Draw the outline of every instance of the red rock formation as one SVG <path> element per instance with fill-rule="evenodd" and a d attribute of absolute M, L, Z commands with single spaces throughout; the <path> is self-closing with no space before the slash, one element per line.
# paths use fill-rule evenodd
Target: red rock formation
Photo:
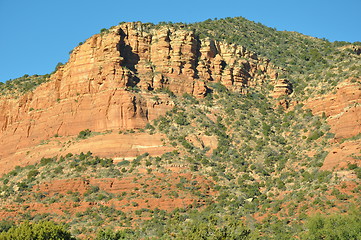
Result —
<path fill-rule="evenodd" d="M 191 31 L 164 28 L 147 30 L 146 25 L 139 23 L 126 23 L 110 29 L 108 33 L 95 35 L 73 50 L 68 63 L 61 67 L 51 76 L 51 80 L 17 99 L 6 97 L 0 98 L 0 158 L 4 159 L 37 144 L 55 135 L 67 136 L 76 135 L 84 129 L 100 132 L 107 130 L 114 130 L 142 128 L 150 121 L 163 114 L 174 106 L 172 101 L 166 94 L 160 94 L 155 90 L 168 89 L 178 95 L 189 93 L 201 98 L 207 93 L 207 81 L 219 81 L 228 87 L 235 90 L 244 91 L 247 87 L 261 84 L 267 76 L 276 76 L 276 71 L 270 66 L 269 61 L 260 59 L 254 54 L 239 46 L 216 42 L 208 39 L 200 41 Z M 140 89 L 143 93 L 136 93 Z"/>
<path fill-rule="evenodd" d="M 37 201 L 30 196 L 27 200 L 31 199 L 34 201 L 28 202 L 26 210 L 32 212 L 32 214 L 54 213 L 59 216 L 63 216 L 66 210 L 68 214 L 74 215 L 78 212 L 83 212 L 90 208 L 96 209 L 100 206 L 108 206 L 126 212 L 131 213 L 138 209 L 146 208 L 159 209 L 170 211 L 179 208 L 184 208 L 196 202 L 205 204 L 205 197 L 201 197 L 189 191 L 177 188 L 177 183 L 179 183 L 181 178 L 197 181 L 200 186 L 198 190 L 208 197 L 217 193 L 209 189 L 213 182 L 199 175 L 187 173 L 174 172 L 170 170 L 165 173 L 159 173 L 154 167 L 152 175 L 144 174 L 145 178 L 141 179 L 136 173 L 130 173 L 120 178 L 88 178 L 84 176 L 80 178 L 60 179 L 53 180 L 34 185 L 32 189 L 33 193 L 44 194 L 45 197 L 52 197 L 61 195 L 65 198 L 72 194 L 77 193 L 80 201 L 76 202 L 63 200 L 58 202 L 46 203 Z M 101 190 L 116 195 L 137 193 L 139 188 L 143 188 L 149 191 L 142 191 L 142 198 L 125 198 L 123 199 L 115 197 L 106 201 L 96 200 L 98 201 L 92 201 L 86 198 L 84 194 L 92 187 L 96 186 Z M 23 205 L 9 200 L 0 210 L 0 219 L 6 219 L 7 217 L 19 215 L 25 211 Z M 180 196 L 176 198 L 168 194 L 173 190 Z M 156 176 L 158 180 L 151 180 L 149 176 Z M 160 196 L 155 196 L 152 192 L 156 192 Z M 134 201 L 137 205 L 129 205 Z M 161 186 L 167 184 L 167 188 Z M 137 178 L 140 180 L 134 181 Z M 14 211 L 7 211 L 10 209 Z"/>
<path fill-rule="evenodd" d="M 306 107 L 312 109 L 313 113 L 319 115 L 325 113 L 327 120 L 331 127 L 331 131 L 335 134 L 335 139 L 349 138 L 356 135 L 361 133 L 361 86 L 360 81 L 356 82 L 345 81 L 337 86 L 337 92 L 333 94 L 324 95 L 317 98 L 309 100 L 306 104 Z"/>
<path fill-rule="evenodd" d="M 279 97 L 290 95 L 292 92 L 292 86 L 290 82 L 286 79 L 279 79 L 275 81 L 273 94 L 271 95 L 275 98 L 281 98 Z"/>
<path fill-rule="evenodd" d="M 348 169 L 348 164 L 353 164 L 355 163 L 361 166 L 361 162 L 359 159 L 361 156 L 361 140 L 359 139 L 360 140 L 352 141 L 347 141 L 339 145 L 336 145 L 332 146 L 328 154 L 325 159 L 322 168 L 321 166 L 321 170 L 327 170 L 340 169 L 345 168 L 343 169 Z"/>
<path fill-rule="evenodd" d="M 249 86 L 253 86 L 261 82 L 268 76 L 274 79 L 278 76 L 274 68 L 269 64 L 269 60 L 258 59 L 256 55 L 246 50 L 244 47 L 217 42 L 209 39 L 199 40 L 192 31 L 163 27 L 159 29 L 145 30 L 141 23 L 127 23 L 111 29 L 113 33 L 119 32 L 120 36 L 119 50 L 124 59 L 120 64 L 130 70 L 130 75 L 135 75 L 139 82 L 135 81 L 131 82 L 144 90 L 166 88 L 168 88 L 176 94 L 182 94 L 186 92 L 197 96 L 202 96 L 205 92 L 206 85 L 200 89 L 199 80 L 206 81 L 220 81 L 229 87 L 233 87 L 239 89 Z"/>
<path fill-rule="evenodd" d="M 27 146 L 17 149 L 15 153 L 9 152 L 9 154 L 2 156 L 0 163 L 0 175 L 8 172 L 15 168 L 17 165 L 24 166 L 37 163 L 42 157 L 50 157 L 64 155 L 68 153 L 80 154 L 82 152 L 86 153 L 86 152 L 90 151 L 95 155 L 101 157 L 109 157 L 114 159 L 114 162 L 121 161 L 124 159 L 130 160 L 141 154 L 148 153 L 154 156 L 159 156 L 166 152 L 173 151 L 174 148 L 163 144 L 162 140 L 166 137 L 161 134 L 135 133 L 119 134 L 117 131 L 112 133 L 102 134 L 96 135 L 84 140 L 80 140 L 75 137 L 69 137 L 63 136 L 47 140 L 40 143 Z M 3 149 L 2 153 L 6 153 Z"/>
<path fill-rule="evenodd" d="M 360 151 L 360 145 L 361 141 L 359 139 L 354 140 L 350 139 L 340 144 L 337 143 L 343 139 L 351 138 L 361 133 L 361 86 L 360 81 L 356 81 L 352 82 L 348 81 L 344 81 L 338 85 L 336 93 L 321 96 L 315 99 L 311 99 L 306 103 L 306 107 L 312 109 L 313 113 L 319 115 L 325 114 L 327 121 L 331 126 L 331 130 L 335 135 L 336 142 L 331 146 L 329 154 L 327 156 L 321 169 L 328 170 L 346 168 L 348 163 L 354 163 L 361 164 L 357 157 L 359 157 Z"/>

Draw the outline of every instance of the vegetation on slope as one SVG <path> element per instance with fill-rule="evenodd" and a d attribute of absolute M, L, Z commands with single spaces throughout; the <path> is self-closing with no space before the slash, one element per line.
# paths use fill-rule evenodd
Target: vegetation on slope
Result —
<path fill-rule="evenodd" d="M 132 161 L 124 160 L 114 164 L 112 159 L 106 159 L 92 156 L 91 152 L 75 155 L 70 153 L 65 156 L 49 158 L 42 158 L 38 164 L 22 167 L 18 167 L 1 178 L 1 215 L 9 216 L 7 220 L 18 221 L 30 220 L 35 222 L 42 220 L 70 221 L 72 234 L 93 234 L 103 226 L 115 228 L 130 228 L 145 219 L 150 218 L 159 220 L 164 218 L 168 204 L 170 210 L 176 209 L 172 205 L 177 206 L 177 200 L 174 204 L 174 199 L 180 199 L 178 205 L 185 208 L 196 209 L 200 208 L 212 200 L 209 191 L 213 183 L 196 173 L 174 173 L 167 169 L 168 163 L 159 157 L 152 157 L 147 154 L 143 154 Z M 178 154 L 172 152 L 164 155 L 165 160 Z M 164 206 L 156 207 L 160 201 Z"/>
<path fill-rule="evenodd" d="M 57 158 L 43 158 L 38 164 L 16 169 L 2 177 L 2 204 L 9 212 L 24 206 L 19 215 L 7 219 L 50 220 L 64 221 L 71 218 L 72 234 L 95 234 L 104 228 L 114 229 L 97 234 L 116 234 L 136 239 L 147 237 L 185 239 L 212 236 L 216 239 L 226 236 L 230 239 L 234 238 L 285 239 L 303 235 L 307 228 L 304 223 L 308 215 L 317 210 L 322 213 L 337 212 L 348 212 L 352 205 L 360 206 L 359 198 L 360 190 L 358 178 L 352 180 L 344 179 L 329 171 L 320 171 L 332 135 L 324 118 L 312 115 L 311 111 L 303 109 L 301 104 L 286 113 L 282 107 L 274 108 L 276 102 L 268 96 L 269 87 L 265 85 L 262 89 L 250 91 L 247 95 L 231 92 L 218 82 L 212 86 L 212 92 L 204 99 L 197 99 L 187 94 L 179 98 L 174 98 L 175 108 L 143 129 L 151 134 L 158 131 L 166 134 L 165 144 L 171 144 L 176 150 L 155 158 L 145 153 L 131 161 L 125 160 L 116 164 L 110 159 L 99 158 L 89 153 L 77 155 L 70 154 Z M 55 179 L 78 179 L 89 183 L 85 190 L 54 193 L 43 190 L 42 186 L 48 185 Z M 189 198 L 196 200 L 185 206 L 166 211 L 144 205 L 148 199 Z M 92 183 L 92 179 L 109 179 L 132 179 L 130 184 L 136 184 L 132 190 L 113 192 L 107 190 L 101 185 Z M 44 206 L 57 206 L 52 204 L 67 203 L 74 207 L 63 209 L 61 214 L 38 214 L 28 207 L 34 201 Z M 175 173 L 178 177 L 174 179 L 170 178 L 172 172 L 167 169 L 169 165 L 182 166 L 184 173 Z M 347 170 L 351 174 L 355 174 L 358 166 L 352 166 Z M 205 139 L 215 139 L 216 145 L 209 145 Z M 202 176 L 214 183 L 208 183 L 200 180 Z M 9 207 L 10 202 L 15 202 L 18 206 Z M 192 174 L 191 178 L 184 177 L 187 172 Z M 89 206 L 81 211 L 83 205 Z"/>
<path fill-rule="evenodd" d="M 92 234 L 99 239 L 126 239 L 152 238 L 197 239 L 201 238 L 218 239 L 288 239 L 297 237 L 307 239 L 356 239 L 360 237 L 359 219 L 360 209 L 351 210 L 353 205 L 360 206 L 360 167 L 351 164 L 344 171 L 355 178 L 349 178 L 327 171 L 320 170 L 333 135 L 324 118 L 313 115 L 300 104 L 287 111 L 280 107 L 268 96 L 272 86 L 265 85 L 257 90 L 251 90 L 245 95 L 229 91 L 219 83 L 209 84 L 211 92 L 202 100 L 186 94 L 181 98 L 173 98 L 175 105 L 174 109 L 147 126 L 143 131 L 164 133 L 168 136 L 164 143 L 173 146 L 176 150 L 157 157 L 142 155 L 131 161 L 125 160 L 116 164 L 110 159 L 97 158 L 90 153 L 42 159 L 39 164 L 16 169 L 1 178 L 1 195 L 2 211 L 9 215 L 9 220 L 30 220 L 35 222 L 42 220 L 69 221 L 73 235 Z M 201 39 L 207 37 L 242 45 L 259 54 L 272 59 L 273 64 L 285 68 L 287 78 L 293 81 L 295 88 L 293 99 L 300 100 L 333 90 L 337 83 L 348 78 L 360 78 L 360 57 L 346 47 L 349 43 L 337 42 L 331 43 L 326 40 L 312 38 L 293 32 L 281 32 L 241 18 L 224 19 L 191 24 L 172 24 L 146 25 L 151 28 L 164 25 L 194 29 Z M 56 179 L 123 179 L 128 177 L 133 179 L 130 183 L 138 185 L 131 192 L 109 192 L 96 185 L 88 186 L 84 192 L 69 191 L 65 193 L 51 194 L 46 191 L 39 191 L 40 187 Z M 48 76 L 25 76 L 1 85 L 0 93 L 23 93 L 46 81 Z M 157 199 L 190 197 L 197 200 L 187 206 L 167 211 L 139 205 L 146 196 Z M 45 206 L 63 202 L 70 205 L 59 214 L 30 212 L 30 203 L 35 202 Z M 185 167 L 185 172 L 193 173 L 189 179 L 180 174 L 175 182 L 167 168 L 169 164 Z M 90 130 L 79 133 L 78 139 L 91 138 Z M 334 215 L 326 216 L 330 212 L 342 213 L 340 222 Z M 209 179 L 212 183 L 199 183 L 199 176 Z M 81 211 L 70 211 L 86 204 L 91 206 Z M 323 216 L 306 217 L 316 211 L 321 212 Z M 207 144 L 207 139 L 215 140 L 215 145 Z M 2 235 L 9 231 L 9 227 L 4 227 Z M 148 181 L 155 182 L 157 186 L 149 185 Z M 117 201 L 123 205 L 111 205 Z"/>
<path fill-rule="evenodd" d="M 17 239 L 28 240 L 43 240 L 47 239 L 68 240 L 76 240 L 71 235 L 71 233 L 67 230 L 65 226 L 56 224 L 57 223 L 46 221 L 41 221 L 41 222 L 30 224 L 29 222 L 25 222 L 18 225 L 14 225 L 10 227 L 7 231 L 0 232 L 0 239 L 3 240 Z"/>
<path fill-rule="evenodd" d="M 43 75 L 36 75 L 30 76 L 26 74 L 26 75 L 22 76 L 22 77 L 11 80 L 9 80 L 4 83 L 0 82 L 0 96 L 2 95 L 6 95 L 17 96 L 33 90 L 39 85 L 49 80 L 49 74 Z"/>
<path fill-rule="evenodd" d="M 178 28 L 182 27 L 190 30 L 194 30 L 200 38 L 208 38 L 226 42 L 243 46 L 259 55 L 270 59 L 273 64 L 285 70 L 283 77 L 290 79 L 295 87 L 294 98 L 299 100 L 332 91 L 334 87 L 340 82 L 349 78 L 361 78 L 361 65 L 360 56 L 350 47 L 351 43 L 347 42 L 330 42 L 325 39 L 320 39 L 307 36 L 296 32 L 280 31 L 246 19 L 241 17 L 229 18 L 214 20 L 209 19 L 205 21 L 191 24 L 175 23 L 160 23 L 158 26 L 166 25 Z M 361 48 L 361 42 L 356 42 L 352 44 Z"/>
<path fill-rule="evenodd" d="M 329 171 L 319 171 L 327 152 L 329 141 L 333 138 L 333 134 L 329 133 L 329 127 L 322 117 L 313 116 L 309 110 L 304 110 L 300 104 L 291 111 L 285 112 L 281 108 L 273 109 L 274 103 L 272 99 L 268 97 L 266 85 L 262 91 L 251 91 L 247 96 L 228 91 L 225 87 L 217 83 L 213 87 L 213 94 L 208 95 L 205 100 L 197 100 L 188 95 L 178 101 L 176 107 L 165 116 L 154 123 L 160 131 L 167 134 L 171 145 L 180 147 L 180 153 L 184 148 L 182 156 L 191 164 L 192 168 L 212 177 L 217 184 L 215 188 L 220 191 L 217 200 L 217 211 L 241 217 L 250 216 L 257 218 L 263 218 L 263 224 L 254 224 L 262 232 L 266 230 L 269 238 L 274 237 L 278 240 L 276 231 L 272 229 L 276 223 L 285 226 L 284 221 L 293 223 L 292 228 L 283 229 L 281 234 L 293 234 L 299 231 L 297 224 L 302 222 L 306 216 L 316 210 L 323 212 L 335 211 L 335 206 L 341 211 L 347 211 L 350 203 L 359 204 L 360 188 L 356 187 L 347 195 L 342 189 L 347 187 L 345 181 Z M 199 137 L 199 144 L 186 140 L 202 135 L 215 136 L 218 141 L 218 146 L 210 152 Z M 358 183 L 359 179 L 353 180 Z"/>

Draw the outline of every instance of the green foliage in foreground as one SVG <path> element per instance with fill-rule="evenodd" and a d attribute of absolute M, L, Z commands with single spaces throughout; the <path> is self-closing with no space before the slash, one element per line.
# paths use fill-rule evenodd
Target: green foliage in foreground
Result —
<path fill-rule="evenodd" d="M 113 240 L 124 239 L 128 239 L 127 234 L 125 231 L 115 231 L 108 229 L 104 230 L 100 230 L 97 235 L 96 240 Z"/>
<path fill-rule="evenodd" d="M 236 218 L 230 216 L 226 217 L 219 217 L 212 214 L 207 216 L 205 213 L 199 213 L 199 216 L 195 216 L 185 222 L 180 215 L 176 214 L 171 218 L 166 220 L 164 219 L 162 223 L 158 221 L 151 220 L 146 224 L 134 230 L 126 229 L 127 230 L 114 231 L 110 229 L 100 230 L 97 235 L 96 240 L 107 240 L 130 239 L 207 239 L 213 239 L 211 240 L 221 239 L 236 240 L 251 239 L 251 230 L 243 225 L 243 221 L 235 219 Z"/>
<path fill-rule="evenodd" d="M 72 237 L 70 232 L 66 229 L 64 225 L 59 225 L 53 222 L 47 221 L 41 221 L 43 222 L 33 223 L 25 222 L 19 225 L 11 227 L 8 231 L 0 232 L 0 240 L 56 240 L 72 240 L 76 238 Z"/>
<path fill-rule="evenodd" d="M 354 211 L 347 215 L 333 215 L 329 216 L 321 215 L 317 215 L 310 217 L 306 225 L 308 230 L 303 239 L 314 240 L 322 239 L 343 240 L 352 240 L 361 239 L 361 216 L 360 211 Z"/>
<path fill-rule="evenodd" d="M 244 225 L 242 221 L 231 216 L 220 217 L 214 214 L 206 215 L 200 212 L 197 216 L 195 215 L 190 219 L 186 221 L 178 214 L 174 214 L 172 218 L 164 219 L 161 222 L 153 220 L 148 221 L 145 225 L 139 226 L 134 229 L 127 229 L 116 231 L 109 229 L 105 229 L 99 230 L 95 237 L 95 240 L 145 239 L 222 239 L 270 239 L 266 236 L 259 235 L 256 230 L 251 230 Z M 308 218 L 303 227 L 303 231 L 297 238 L 312 240 L 330 239 L 335 240 L 353 240 L 361 239 L 361 218 L 360 209 L 355 209 L 344 215 L 323 215 L 319 214 Z M 75 240 L 65 226 L 51 221 L 42 221 L 37 223 L 25 222 L 17 226 L 13 225 L 9 228 L 1 229 L 0 236 L 0 240 L 6 240 L 10 239 L 19 240 L 48 240 L 52 239 L 67 240 Z M 272 233 L 271 239 L 289 239 L 297 236 L 285 235 L 286 225 L 273 226 L 276 231 Z M 4 222 L 0 222 L 2 226 Z"/>

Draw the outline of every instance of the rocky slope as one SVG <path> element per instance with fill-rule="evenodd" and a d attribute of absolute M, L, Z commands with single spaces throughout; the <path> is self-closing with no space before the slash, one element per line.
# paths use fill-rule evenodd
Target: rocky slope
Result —
<path fill-rule="evenodd" d="M 139 23 L 126 23 L 91 37 L 84 43 L 73 50 L 68 63 L 61 67 L 51 76 L 51 80 L 32 91 L 15 99 L 5 95 L 0 98 L 0 143 L 2 147 L 0 152 L 1 164 L 13 162 L 21 165 L 27 162 L 24 158 L 17 157 L 15 153 L 31 151 L 31 148 L 54 136 L 68 136 L 77 135 L 81 130 L 88 129 L 97 132 L 143 128 L 149 122 L 155 119 L 173 107 L 172 99 L 161 91 L 170 91 L 177 95 L 186 93 L 203 98 L 208 90 L 207 82 L 219 82 L 232 89 L 246 93 L 248 87 L 260 86 L 265 81 L 276 84 L 277 69 L 271 66 L 268 59 L 258 59 L 256 55 L 239 46 L 216 42 L 210 39 L 199 40 L 192 31 L 163 27 L 156 29 L 147 29 L 146 25 Z M 287 82 L 281 81 L 276 92 L 276 97 L 290 92 Z M 123 157 L 120 153 L 117 157 Z"/>
<path fill-rule="evenodd" d="M 321 115 L 324 113 L 331 127 L 333 133 L 335 133 L 335 139 L 340 140 L 345 138 L 349 138 L 361 133 L 361 81 L 354 79 L 353 81 L 347 80 L 342 82 L 336 86 L 335 92 L 325 95 L 320 96 L 317 98 L 309 100 L 306 104 L 306 107 L 310 108 L 316 114 Z"/>
<path fill-rule="evenodd" d="M 329 170 L 347 168 L 347 164 L 360 164 L 359 158 L 361 151 L 361 142 L 358 137 L 361 133 L 361 81 L 354 79 L 344 81 L 337 85 L 335 92 L 312 99 L 311 99 L 306 103 L 306 107 L 310 108 L 316 115 L 324 115 L 331 128 L 331 132 L 335 134 L 331 148 L 329 153 L 325 159 L 322 169 Z"/>
<path fill-rule="evenodd" d="M 268 59 L 262 58 L 240 46 L 203 37 L 183 24 L 156 25 L 136 23 L 125 23 L 93 36 L 72 51 L 69 61 L 47 79 L 40 77 L 41 85 L 32 91 L 16 97 L 4 94 L 6 90 L 0 92 L 0 199 L 0 219 L 21 220 L 50 219 L 69 222 L 75 234 L 95 234 L 97 229 L 106 227 L 138 229 L 141 234 L 133 238 L 174 236 L 189 223 L 208 222 L 218 227 L 214 220 L 221 217 L 224 224 L 232 217 L 246 222 L 251 229 L 266 238 L 285 239 L 298 238 L 306 215 L 316 211 L 344 213 L 359 202 L 361 170 L 360 165 L 360 80 L 344 75 L 337 75 L 346 69 L 343 55 L 335 59 L 331 50 L 319 54 L 309 47 L 317 48 L 323 41 L 291 34 L 294 44 L 288 47 L 288 34 L 277 33 L 270 44 L 275 44 L 279 34 L 283 43 L 276 55 L 287 58 L 286 65 L 294 63 L 292 84 L 285 78 L 287 71 L 274 66 Z M 241 31 L 239 21 L 233 26 L 229 18 L 221 21 L 215 21 L 216 25 L 227 23 L 227 28 L 215 28 L 205 36 L 229 36 L 239 41 L 251 38 L 244 31 L 241 39 L 235 35 Z M 350 73 L 357 75 L 357 56 L 348 55 Z M 263 40 L 256 43 L 267 47 L 266 32 L 257 30 L 251 33 Z M 310 74 L 304 78 L 298 70 Z M 324 74 L 332 78 L 320 80 Z M 304 102 L 310 92 L 312 98 Z M 275 235 L 281 225 L 283 230 Z"/>

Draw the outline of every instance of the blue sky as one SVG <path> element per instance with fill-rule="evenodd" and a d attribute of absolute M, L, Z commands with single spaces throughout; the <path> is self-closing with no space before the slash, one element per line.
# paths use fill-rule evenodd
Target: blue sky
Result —
<path fill-rule="evenodd" d="M 93 34 L 99 33 L 100 29 L 110 27 L 124 21 L 132 21 L 153 22 L 166 21 L 191 23 L 208 19 L 241 16 L 253 21 L 281 30 L 295 31 L 311 36 L 328 39 L 332 41 L 361 41 L 361 0 L 346 0 L 342 1 L 328 0 L 284 0 L 274 1 L 270 0 L 246 1 L 242 0 L 234 1 L 222 0 L 212 1 L 182 0 L 177 2 L 158 0 L 153 1 L 133 0 L 103 0 L 99 1 L 89 0 L 63 0 L 59 1 L 43 0 L 0 0 L 0 25 L 1 29 L 0 42 L 0 81 L 4 81 L 28 74 L 44 74 L 52 72 L 58 62 L 67 62 L 69 55 L 69 51 Z"/>

